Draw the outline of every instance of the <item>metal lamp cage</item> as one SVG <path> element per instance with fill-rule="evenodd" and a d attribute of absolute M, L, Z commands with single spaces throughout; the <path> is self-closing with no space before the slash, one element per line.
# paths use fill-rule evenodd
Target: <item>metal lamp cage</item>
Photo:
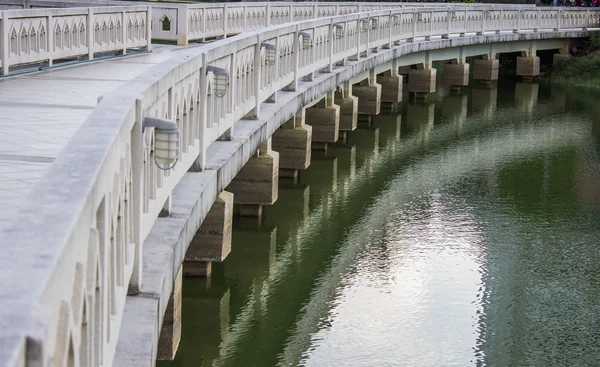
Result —
<path fill-rule="evenodd" d="M 143 121 L 143 128 L 150 127 L 154 127 L 154 135 L 153 139 L 154 151 L 154 161 L 158 168 L 162 170 L 169 170 L 174 168 L 179 159 L 180 143 L 180 134 L 176 122 L 171 120 L 147 116 Z"/>
<path fill-rule="evenodd" d="M 337 39 L 343 38 L 344 34 L 344 26 L 341 24 L 334 24 L 335 35 Z"/>
<path fill-rule="evenodd" d="M 266 61 L 267 65 L 271 66 L 275 64 L 276 58 L 276 53 L 277 49 L 275 45 L 268 43 L 264 42 L 261 44 L 261 48 L 265 48 L 266 50 Z"/>
<path fill-rule="evenodd" d="M 312 35 L 310 33 L 306 32 L 299 32 L 299 36 L 302 37 L 302 48 L 305 49 L 305 50 L 310 48 L 312 39 Z"/>
<path fill-rule="evenodd" d="M 229 72 L 225 69 L 217 66 L 209 65 L 207 68 L 207 74 L 212 71 L 213 75 L 213 86 L 215 95 L 219 98 L 221 98 L 226 94 L 229 83 Z"/>

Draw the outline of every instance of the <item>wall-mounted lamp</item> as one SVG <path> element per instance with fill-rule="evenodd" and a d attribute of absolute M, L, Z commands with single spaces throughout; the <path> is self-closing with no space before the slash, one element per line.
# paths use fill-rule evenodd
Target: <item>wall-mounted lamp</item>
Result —
<path fill-rule="evenodd" d="M 299 32 L 299 36 L 302 37 L 302 48 L 305 49 L 309 49 L 311 45 L 312 36 L 310 33 L 306 32 Z"/>
<path fill-rule="evenodd" d="M 154 128 L 154 160 L 159 169 L 164 170 L 169 170 L 175 167 L 179 157 L 179 130 L 175 121 L 161 118 L 147 116 L 143 119 L 142 128 L 143 130 L 148 127 Z"/>
<path fill-rule="evenodd" d="M 423 22 L 423 17 L 422 13 L 417 13 L 417 21 L 421 22 L 422 20 Z"/>
<path fill-rule="evenodd" d="M 392 22 L 394 25 L 398 24 L 399 20 L 400 22 L 401 15 L 396 13 L 397 14 L 392 14 L 391 18 Z"/>
<path fill-rule="evenodd" d="M 372 29 L 374 30 L 378 28 L 379 20 L 378 18 L 374 17 L 372 17 L 371 20 Z"/>
<path fill-rule="evenodd" d="M 341 24 L 334 24 L 335 35 L 338 39 L 343 37 L 344 35 L 344 26 Z"/>
<path fill-rule="evenodd" d="M 276 53 L 277 49 L 276 46 L 265 42 L 261 42 L 261 48 L 265 48 L 266 50 L 266 61 L 267 65 L 271 66 L 275 64 L 276 57 Z"/>
<path fill-rule="evenodd" d="M 360 21 L 362 30 L 365 31 L 367 31 L 369 27 L 369 20 L 367 19 L 361 19 Z"/>
<path fill-rule="evenodd" d="M 454 21 L 455 21 L 457 17 L 456 15 L 456 11 L 451 11 L 450 14 L 451 20 Z"/>
<path fill-rule="evenodd" d="M 208 65 L 206 70 L 207 74 L 212 71 L 213 75 L 214 89 L 215 94 L 218 98 L 222 98 L 227 92 L 227 87 L 229 83 L 229 73 L 226 69 L 211 65 Z"/>

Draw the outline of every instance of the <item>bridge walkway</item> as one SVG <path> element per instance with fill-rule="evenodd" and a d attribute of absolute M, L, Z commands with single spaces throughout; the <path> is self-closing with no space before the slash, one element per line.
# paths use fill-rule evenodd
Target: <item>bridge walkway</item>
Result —
<path fill-rule="evenodd" d="M 111 91 L 146 71 L 153 66 L 164 61 L 185 48 L 167 45 L 154 45 L 152 52 L 57 68 L 0 79 L 0 231 L 4 228 L 19 210 L 23 201 L 44 174 L 75 132 L 83 123 L 96 106 L 98 97 Z"/>

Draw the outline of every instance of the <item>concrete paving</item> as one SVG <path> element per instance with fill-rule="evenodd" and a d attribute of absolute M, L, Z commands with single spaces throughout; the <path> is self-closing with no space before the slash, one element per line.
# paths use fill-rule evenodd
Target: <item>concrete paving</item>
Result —
<path fill-rule="evenodd" d="M 14 218 L 25 198 L 43 175 L 77 129 L 82 125 L 97 103 L 97 98 L 111 91 L 157 64 L 171 57 L 184 48 L 165 45 L 153 45 L 153 52 L 133 55 L 57 68 L 0 79 L 0 231 Z"/>

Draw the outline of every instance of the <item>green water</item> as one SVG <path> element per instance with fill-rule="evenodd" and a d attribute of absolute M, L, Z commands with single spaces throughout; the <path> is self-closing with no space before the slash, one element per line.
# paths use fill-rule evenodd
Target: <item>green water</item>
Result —
<path fill-rule="evenodd" d="M 223 264 L 214 264 L 211 280 L 184 279 L 182 341 L 175 361 L 158 363 L 168 366 L 600 366 L 600 107 L 597 95 L 509 81 L 494 89 L 467 89 L 459 96 L 444 96 L 429 104 L 401 103 L 398 113 L 378 115 L 370 125 L 363 124 L 344 141 L 334 144 L 325 155 L 313 152 L 312 164 L 297 181 L 281 180 L 277 204 L 265 208 L 262 221 L 235 218 L 232 252 Z"/>

